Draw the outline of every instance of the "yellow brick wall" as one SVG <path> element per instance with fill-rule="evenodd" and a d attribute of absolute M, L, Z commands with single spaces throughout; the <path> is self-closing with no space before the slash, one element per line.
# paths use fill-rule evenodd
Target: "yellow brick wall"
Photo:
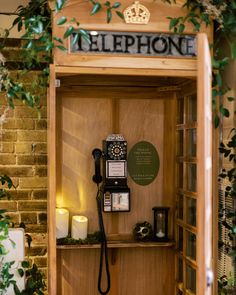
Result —
<path fill-rule="evenodd" d="M 23 221 L 26 227 L 26 233 L 30 234 L 33 239 L 30 250 L 27 246 L 26 254 L 29 255 L 31 261 L 36 263 L 46 275 L 47 265 L 47 120 L 46 91 L 39 90 L 42 97 L 41 103 L 42 107 L 40 120 L 37 111 L 26 106 L 19 101 L 15 101 L 15 108 L 8 111 L 6 121 L 0 128 L 0 175 L 6 174 L 11 177 L 16 188 L 11 190 L 11 200 L 0 200 L 0 208 L 6 208 L 16 227 Z M 7 107 L 6 97 L 4 93 L 0 92 L 0 116 Z M 22 77 L 26 84 L 30 86 L 34 77 L 39 73 L 35 72 Z M 8 52 L 14 51 L 14 58 L 17 58 L 17 50 L 9 48 Z M 12 75 L 16 77 L 16 73 L 13 69 Z M 12 55 L 9 53 L 7 58 L 11 59 Z M 15 46 L 12 40 L 10 46 Z"/>

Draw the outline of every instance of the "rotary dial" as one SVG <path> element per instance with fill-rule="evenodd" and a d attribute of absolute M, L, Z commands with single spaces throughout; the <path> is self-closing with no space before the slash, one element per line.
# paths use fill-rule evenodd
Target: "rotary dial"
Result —
<path fill-rule="evenodd" d="M 108 154 L 111 159 L 118 160 L 124 159 L 126 154 L 126 143 L 115 142 L 111 144 L 110 144 L 108 148 Z"/>

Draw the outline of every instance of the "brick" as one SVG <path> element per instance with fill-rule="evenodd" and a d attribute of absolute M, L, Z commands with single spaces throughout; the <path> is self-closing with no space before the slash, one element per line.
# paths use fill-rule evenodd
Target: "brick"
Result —
<path fill-rule="evenodd" d="M 47 249 L 46 246 L 41 246 L 33 247 L 31 246 L 30 248 L 26 247 L 26 256 L 43 256 L 47 253 Z"/>
<path fill-rule="evenodd" d="M 43 165 L 47 164 L 47 156 L 45 155 L 17 155 L 17 164 L 20 165 Z"/>
<path fill-rule="evenodd" d="M 11 177 L 11 179 L 13 183 L 13 185 L 15 189 L 18 188 L 19 184 L 19 178 L 15 177 Z M 13 191 L 13 190 L 14 189 L 10 190 Z"/>
<path fill-rule="evenodd" d="M 36 130 L 38 131 L 32 130 L 25 130 L 23 131 L 18 131 L 18 141 L 33 141 L 46 142 L 47 140 L 47 133 L 46 131 Z"/>
<path fill-rule="evenodd" d="M 42 177 L 47 176 L 47 166 L 39 166 L 35 168 L 35 175 Z"/>
<path fill-rule="evenodd" d="M 39 213 L 38 214 L 38 223 L 41 224 L 47 224 L 47 213 L 43 212 Z"/>
<path fill-rule="evenodd" d="M 19 183 L 21 189 L 32 188 L 47 188 L 47 178 L 45 177 L 28 177 L 24 178 L 20 178 Z"/>
<path fill-rule="evenodd" d="M 4 93 L 2 97 L 1 95 L 1 91 L 0 94 L 0 112 L 1 116 L 5 111 L 6 117 L 8 119 L 14 116 L 14 110 L 10 108 L 9 107 L 6 111 L 7 106 L 8 108 L 7 100 L 5 95 Z"/>
<path fill-rule="evenodd" d="M 32 148 L 32 143 L 28 142 L 19 142 L 15 143 L 15 150 L 16 154 L 30 154 L 32 152 L 33 146 Z"/>
<path fill-rule="evenodd" d="M 47 231 L 47 225 L 42 224 L 40 225 L 33 224 L 31 225 L 27 225 L 26 232 L 27 233 L 31 234 L 34 233 L 34 234 L 37 233 L 46 233 Z"/>
<path fill-rule="evenodd" d="M 5 131 L 1 134 L 0 132 L 0 141 L 8 142 L 12 142 L 17 140 L 17 131 Z"/>
<path fill-rule="evenodd" d="M 11 190 L 11 199 L 14 200 L 30 200 L 31 198 L 32 190 L 22 190 L 16 189 L 18 190 Z"/>
<path fill-rule="evenodd" d="M 47 280 L 48 270 L 47 268 L 39 268 L 41 273 L 42 273 L 42 276 L 43 278 L 46 282 L 45 282 L 47 286 L 47 281 L 45 280 Z M 49 295 L 47 290 L 43 291 L 44 293 L 44 295 Z"/>
<path fill-rule="evenodd" d="M 10 221 L 14 223 L 15 224 L 19 224 L 20 222 L 20 214 L 15 212 L 7 212 L 7 214 L 10 218 Z"/>
<path fill-rule="evenodd" d="M 16 164 L 16 156 L 11 154 L 0 154 L 0 164 L 3 165 L 7 165 Z"/>
<path fill-rule="evenodd" d="M 5 174 L 11 177 L 16 177 L 25 176 L 23 177 L 29 176 L 33 176 L 34 174 L 34 169 L 33 171 L 32 167 L 27 167 L 17 166 L 19 167 L 13 166 L 6 166 L 8 167 L 2 166 L 0 164 L 0 170 L 2 174 Z"/>
<path fill-rule="evenodd" d="M 18 210 L 21 211 L 42 211 L 47 210 L 47 202 L 43 201 L 18 201 Z"/>
<path fill-rule="evenodd" d="M 35 213 L 30 212 L 24 213 L 21 212 L 20 214 L 21 218 L 21 222 L 22 222 L 26 224 L 33 224 L 37 223 L 37 214 Z"/>
<path fill-rule="evenodd" d="M 17 202 L 13 201 L 7 201 L 3 200 L 5 201 L 0 201 L 0 208 L 3 209 L 4 209 L 10 212 L 14 212 L 17 211 Z"/>
<path fill-rule="evenodd" d="M 46 200 L 47 198 L 47 190 L 35 190 L 34 189 L 32 198 L 36 200 Z"/>
<path fill-rule="evenodd" d="M 41 245 L 47 245 L 48 240 L 47 239 L 47 234 L 45 233 L 32 233 L 30 234 L 32 238 L 32 245 L 36 246 Z M 28 229 L 28 224 L 27 227 Z"/>
<path fill-rule="evenodd" d="M 14 146 L 13 142 L 0 142 L 0 153 L 13 153 L 14 151 Z"/>
<path fill-rule="evenodd" d="M 20 118 L 46 118 L 47 116 L 47 110 L 46 106 L 43 106 L 39 111 L 35 109 L 25 106 L 16 106 L 14 111 L 15 117 Z"/>
<path fill-rule="evenodd" d="M 34 263 L 39 267 L 47 267 L 47 257 L 35 257 L 34 259 Z"/>
<path fill-rule="evenodd" d="M 28 119 L 22 118 L 20 119 L 10 118 L 3 124 L 3 128 L 6 129 L 25 129 L 29 130 L 30 129 L 34 129 L 34 123 L 33 119 Z"/>
<path fill-rule="evenodd" d="M 33 146 L 33 152 L 37 154 L 46 154 L 47 152 L 47 143 L 34 143 Z"/>
<path fill-rule="evenodd" d="M 35 120 L 35 129 L 38 130 L 46 130 L 47 128 L 47 121 L 46 119 L 43 119 L 39 120 Z"/>

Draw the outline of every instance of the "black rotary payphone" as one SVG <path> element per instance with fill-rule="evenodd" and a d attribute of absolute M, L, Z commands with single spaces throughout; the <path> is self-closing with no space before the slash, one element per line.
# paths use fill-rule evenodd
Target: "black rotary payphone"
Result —
<path fill-rule="evenodd" d="M 127 142 L 122 135 L 118 134 L 111 134 L 103 142 L 103 151 L 96 149 L 93 150 L 93 154 L 95 161 L 95 174 L 93 177 L 93 181 L 97 183 L 102 182 L 103 200 L 103 212 L 130 212 L 130 191 L 127 185 Z M 101 158 L 103 158 L 103 176 L 101 176 L 100 167 Z"/>
<path fill-rule="evenodd" d="M 97 185 L 98 189 L 96 197 L 99 221 L 99 225 L 101 233 L 101 243 L 100 262 L 98 280 L 98 290 L 100 294 L 108 294 L 110 289 L 110 276 L 108 260 L 107 238 L 106 237 L 103 221 L 102 211 L 107 212 L 130 212 L 130 191 L 127 185 L 127 141 L 125 141 L 123 136 L 119 134 L 111 134 L 103 142 L 103 151 L 97 148 L 96 148 L 91 152 L 95 160 L 95 173 L 92 179 Z M 107 282 L 107 287 L 105 291 L 103 291 L 101 286 L 103 266 L 103 260 L 105 259 Z M 103 177 L 101 174 L 101 160 L 103 157 Z"/>

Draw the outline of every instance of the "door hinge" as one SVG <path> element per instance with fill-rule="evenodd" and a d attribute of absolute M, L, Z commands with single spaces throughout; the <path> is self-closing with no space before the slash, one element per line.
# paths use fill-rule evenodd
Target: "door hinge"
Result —
<path fill-rule="evenodd" d="M 55 87 L 58 88 L 60 87 L 60 81 L 61 80 L 57 79 L 55 81 Z"/>

